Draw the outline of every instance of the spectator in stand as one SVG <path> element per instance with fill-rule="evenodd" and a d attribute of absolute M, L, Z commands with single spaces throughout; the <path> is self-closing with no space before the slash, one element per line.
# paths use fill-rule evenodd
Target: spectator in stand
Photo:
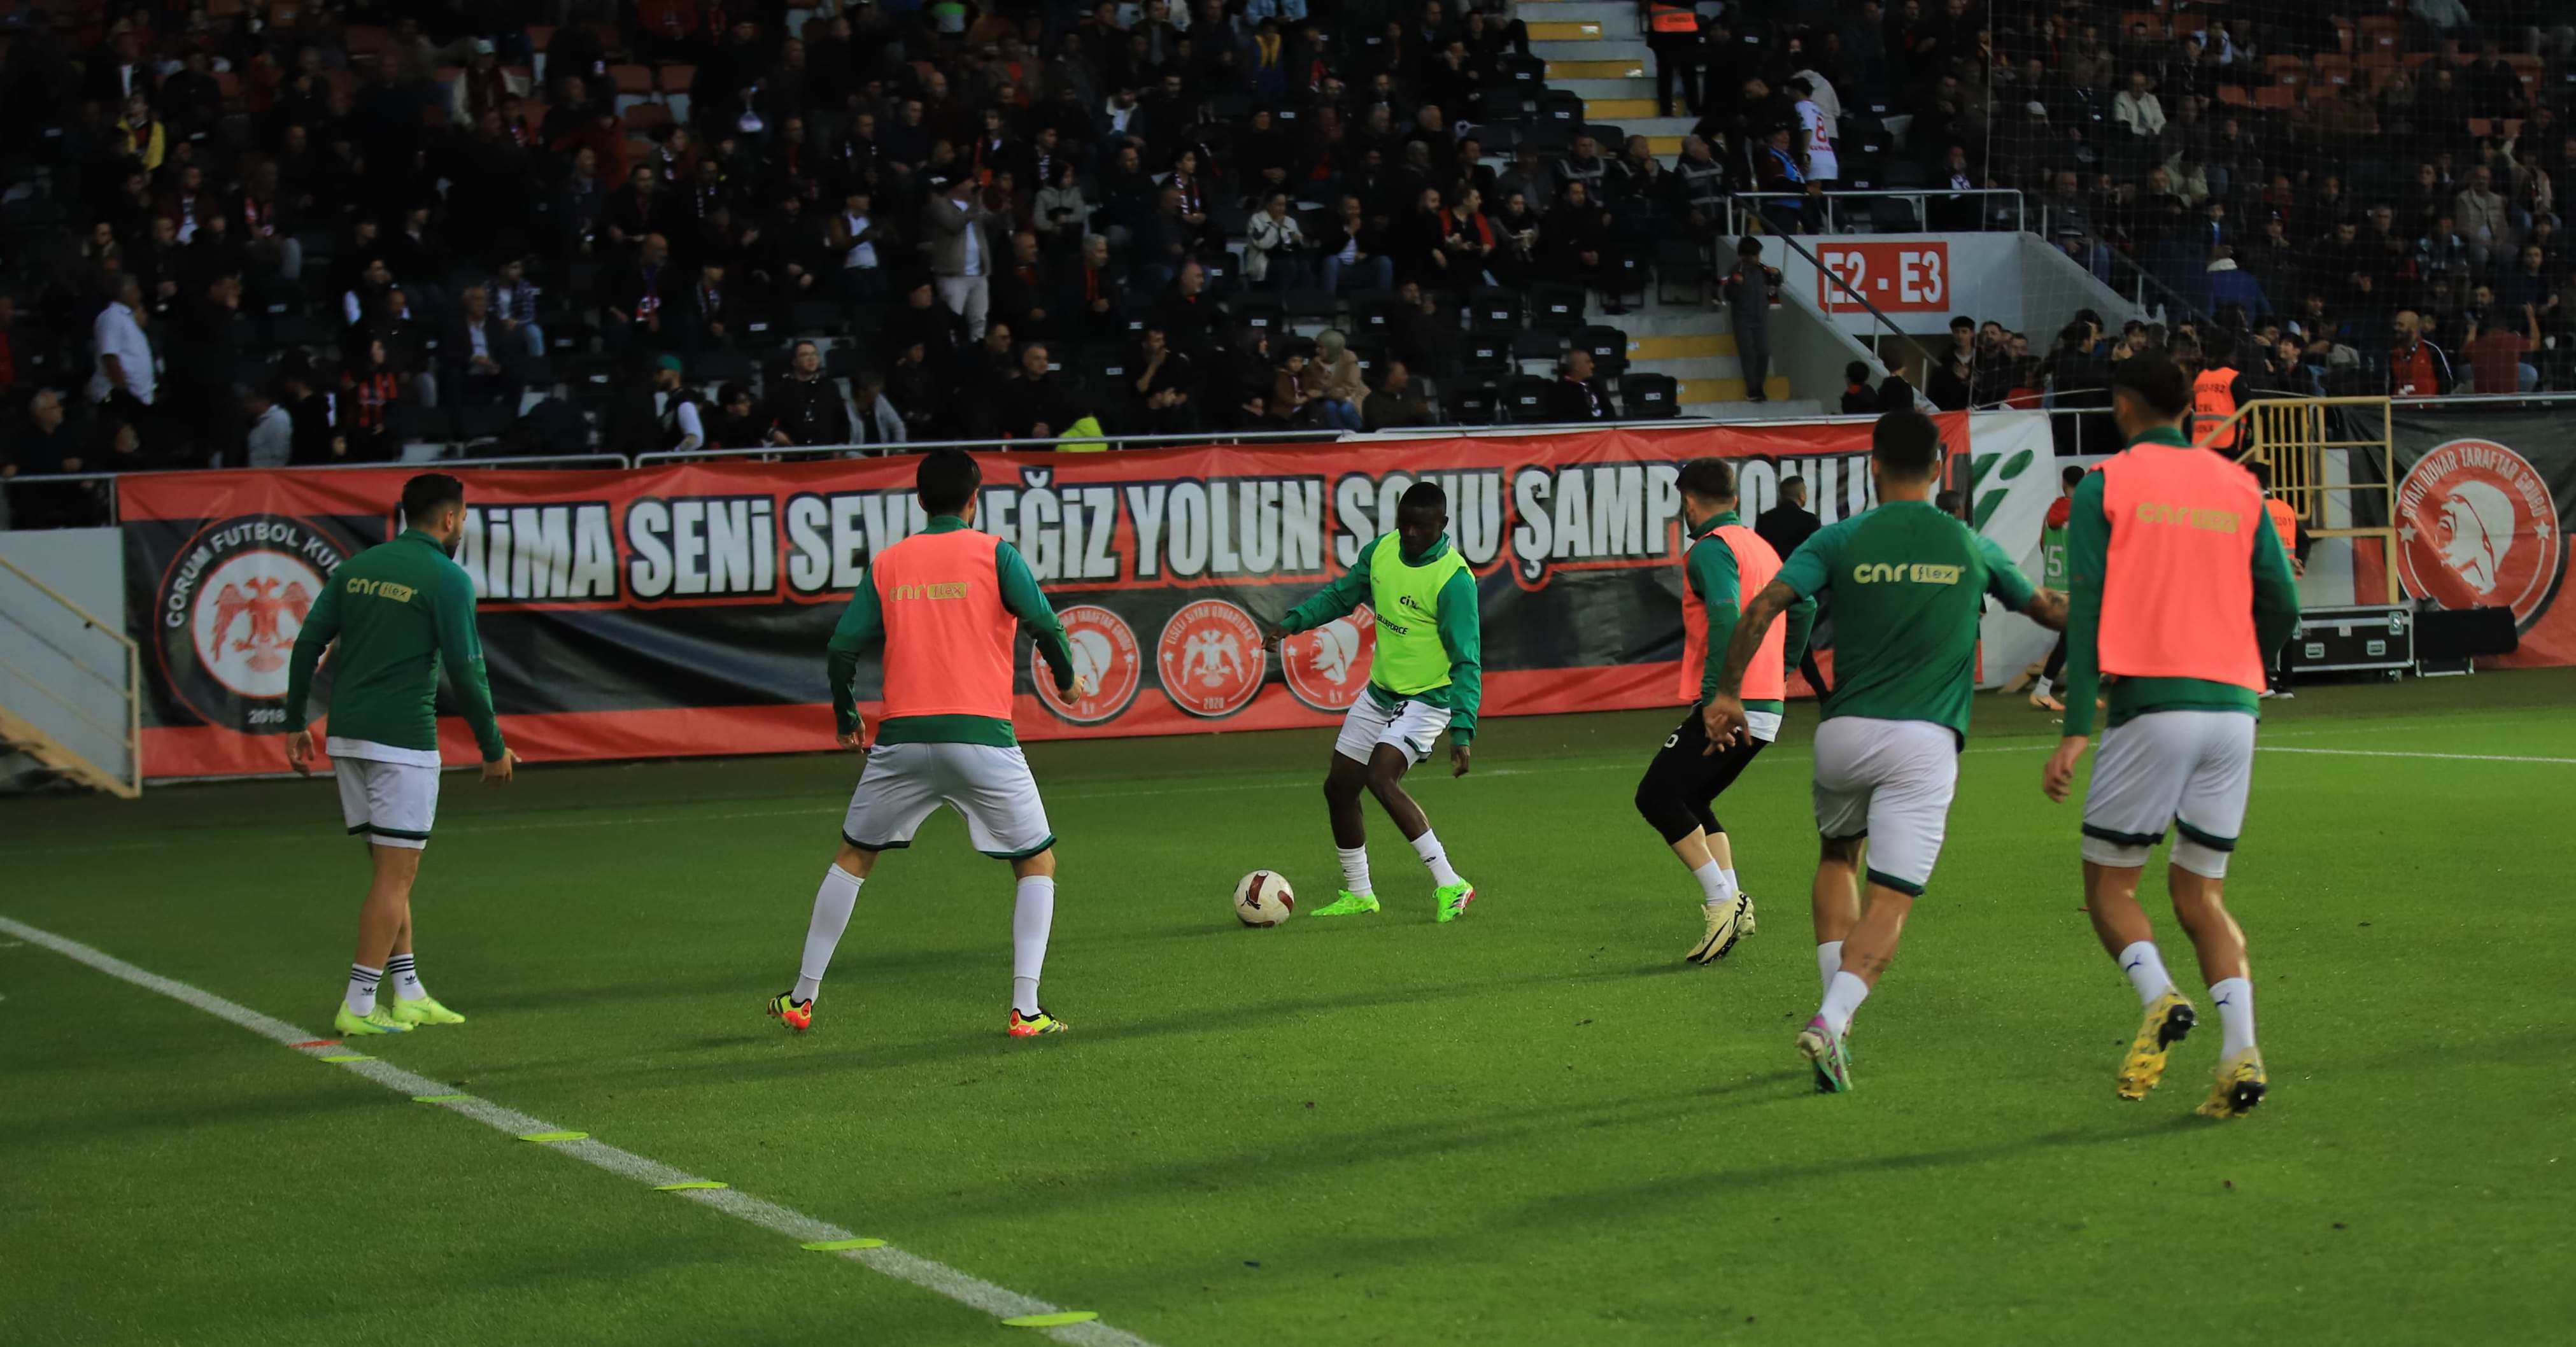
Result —
<path fill-rule="evenodd" d="M 849 443 L 850 433 L 847 410 L 835 380 L 824 375 L 819 347 L 810 340 L 798 340 L 792 348 L 790 365 L 782 377 L 771 384 L 769 402 L 773 422 L 769 442 L 778 446 L 811 446 Z"/>
<path fill-rule="evenodd" d="M 1571 424 L 1616 419 L 1610 399 L 1596 373 L 1591 351 L 1577 345 L 1565 355 L 1559 365 L 1558 378 L 1552 383 L 1544 411 L 1550 422 Z"/>
<path fill-rule="evenodd" d="M 1339 199 L 1335 221 L 1324 230 L 1319 275 L 1323 290 L 1338 293 L 1345 288 L 1385 290 L 1394 287 L 1394 267 L 1384 229 L 1367 217 L 1360 196 L 1345 192 Z"/>
<path fill-rule="evenodd" d="M 1130 361 L 1132 406 L 1131 415 L 1152 434 L 1188 433 L 1199 428 L 1199 409 L 1194 399 L 1200 394 L 1200 383 L 1194 361 L 1171 348 L 1161 328 L 1149 324 L 1142 335 L 1135 357 Z"/>
<path fill-rule="evenodd" d="M 1371 431 L 1403 429 L 1434 424 L 1438 415 L 1424 397 L 1418 384 L 1413 381 L 1409 366 L 1401 359 L 1390 357 L 1385 363 L 1381 384 L 1368 398 L 1362 409 L 1364 429 Z"/>
<path fill-rule="evenodd" d="M 518 390 L 510 335 L 491 313 L 488 293 L 481 285 L 470 285 L 462 292 L 463 308 L 440 341 L 439 354 L 444 366 L 441 385 L 456 406 L 505 405 L 516 410 Z"/>
<path fill-rule="evenodd" d="M 143 288 L 139 280 L 128 274 L 117 282 L 108 304 L 99 311 L 92 328 L 96 370 L 89 384 L 89 399 L 131 423 L 150 410 L 156 389 L 154 356 L 142 326 Z"/>
<path fill-rule="evenodd" d="M 1743 374 L 1746 401 L 1759 403 L 1767 401 L 1770 349 L 1768 326 L 1773 295 L 1783 279 L 1780 270 L 1763 262 L 1763 241 L 1749 235 L 1738 241 L 1736 263 L 1720 281 L 1719 290 L 1727 308 Z"/>
<path fill-rule="evenodd" d="M 981 340 L 989 311 L 990 260 L 995 254 L 992 232 L 999 217 L 988 200 L 977 200 L 977 186 L 970 176 L 933 177 L 931 201 L 922 209 L 921 224 L 940 301 L 964 320 L 969 340 Z"/>
<path fill-rule="evenodd" d="M 1032 342 L 1021 348 L 1013 375 L 991 392 L 999 402 L 999 432 L 1003 439 L 1048 439 L 1056 437 L 1079 416 L 1072 390 L 1049 371 L 1050 353 L 1045 343 Z"/>
<path fill-rule="evenodd" d="M 1926 394 L 1936 408 L 1946 411 L 1965 410 L 1972 405 L 1976 364 L 1976 322 L 1962 315 L 1950 321 L 1950 345 L 1929 357 Z"/>
<path fill-rule="evenodd" d="M 2391 396 L 2404 397 L 2440 396 L 2451 392 L 2454 379 L 2449 359 L 2440 347 L 2422 335 L 2422 316 L 2408 308 L 2395 314 L 2395 338 L 2388 357 L 2388 390 Z"/>
<path fill-rule="evenodd" d="M 1255 285 L 1277 290 L 1303 290 L 1313 288 L 1315 275 L 1307 244 L 1286 192 L 1276 190 L 1266 193 L 1261 212 L 1250 219 L 1244 261 L 1244 278 Z"/>
<path fill-rule="evenodd" d="M 1316 350 L 1308 371 L 1321 396 L 1314 404 L 1326 423 L 1337 429 L 1354 432 L 1364 429 L 1363 407 L 1371 395 L 1356 356 L 1348 349 L 1346 337 L 1340 331 L 1328 329 L 1316 337 Z"/>
<path fill-rule="evenodd" d="M 1845 415 L 1862 415 L 1875 414 L 1877 399 L 1875 389 L 1870 380 L 1870 368 L 1864 361 L 1847 362 L 1845 371 L 1846 383 L 1840 399 L 1839 412 Z"/>
<path fill-rule="evenodd" d="M 716 408 L 703 413 L 707 440 L 706 447 L 741 450 L 758 448 L 770 444 L 771 419 L 760 409 L 749 387 L 739 382 L 727 382 L 720 388 Z"/>
<path fill-rule="evenodd" d="M 1539 277 L 1558 283 L 1591 286 L 1605 280 L 1609 240 L 1609 216 L 1592 201 L 1582 181 L 1567 181 L 1539 228 L 1536 268 Z"/>

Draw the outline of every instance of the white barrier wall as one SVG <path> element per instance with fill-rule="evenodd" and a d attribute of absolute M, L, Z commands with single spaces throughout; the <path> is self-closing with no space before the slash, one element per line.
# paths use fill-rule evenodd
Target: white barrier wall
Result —
<path fill-rule="evenodd" d="M 96 764 L 121 773 L 129 768 L 122 736 L 129 715 L 123 644 L 95 630 L 13 574 L 0 569 L 0 703 Z M 98 617 L 110 633 L 125 629 L 123 541 L 116 528 L 0 532 L 0 556 Z M 51 779 L 23 757 L 0 755 L 0 791 Z"/>
<path fill-rule="evenodd" d="M 1996 321 L 2030 336 L 2035 349 L 2044 352 L 2077 309 L 2093 307 L 2114 329 L 2138 310 L 2038 236 L 2016 232 L 1799 236 L 1798 242 L 1905 333 L 1918 336 L 1943 333 L 1954 316 Z M 1794 249 L 1766 248 L 1765 260 L 1784 271 L 1784 292 L 1802 298 L 1843 331 L 1860 337 L 1884 333 L 1872 314 Z"/>

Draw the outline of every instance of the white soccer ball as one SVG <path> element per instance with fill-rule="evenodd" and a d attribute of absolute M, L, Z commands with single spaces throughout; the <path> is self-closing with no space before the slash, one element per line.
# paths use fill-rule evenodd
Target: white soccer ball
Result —
<path fill-rule="evenodd" d="M 1246 927 L 1267 928 L 1281 924 L 1291 917 L 1295 911 L 1293 891 L 1287 880 L 1276 872 L 1257 870 L 1243 877 L 1233 895 L 1234 914 Z"/>

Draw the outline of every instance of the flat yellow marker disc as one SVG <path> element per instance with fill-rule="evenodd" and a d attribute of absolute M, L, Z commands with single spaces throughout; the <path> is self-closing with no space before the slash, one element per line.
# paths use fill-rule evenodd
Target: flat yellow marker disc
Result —
<path fill-rule="evenodd" d="M 692 1190 L 720 1190 L 729 1187 L 725 1182 L 704 1180 L 693 1180 L 678 1183 L 655 1186 L 656 1191 L 668 1192 Z"/>
<path fill-rule="evenodd" d="M 588 1133 L 580 1131 L 554 1131 L 521 1134 L 518 1139 L 529 1142 L 548 1143 L 587 1139 Z"/>
<path fill-rule="evenodd" d="M 411 1101 L 425 1103 L 440 1103 L 465 1101 L 472 1098 L 471 1094 L 457 1093 L 447 1094 L 413 1096 Z"/>
<path fill-rule="evenodd" d="M 373 1060 L 371 1056 L 366 1054 L 346 1053 L 321 1056 L 318 1060 L 328 1063 L 342 1063 Z"/>
<path fill-rule="evenodd" d="M 853 1238 L 847 1239 L 810 1242 L 799 1245 L 805 1251 L 831 1252 L 877 1248 L 886 1246 L 886 1240 L 872 1238 Z"/>
<path fill-rule="evenodd" d="M 1003 1326 L 1022 1328 L 1043 1328 L 1064 1326 L 1095 1321 L 1100 1317 L 1096 1312 L 1078 1310 L 1054 1312 L 1001 1319 Z"/>

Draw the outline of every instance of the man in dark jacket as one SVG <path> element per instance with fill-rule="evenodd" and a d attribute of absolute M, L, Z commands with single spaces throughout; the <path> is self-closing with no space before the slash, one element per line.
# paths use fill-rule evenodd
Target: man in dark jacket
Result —
<path fill-rule="evenodd" d="M 1794 474 L 1782 478 L 1779 484 L 1779 504 L 1761 513 L 1755 521 L 1754 530 L 1784 561 L 1822 527 L 1818 516 L 1808 509 L 1808 488 L 1804 477 Z M 1827 684 L 1814 655 L 1818 641 L 1811 638 L 1800 662 L 1800 672 L 1820 699 L 1825 695 Z"/>
<path fill-rule="evenodd" d="M 769 401 L 777 423 L 770 436 L 773 444 L 784 446 L 838 445 L 850 441 L 847 411 L 835 380 L 824 375 L 818 347 L 811 341 L 798 341 L 793 348 L 789 371 L 773 384 Z"/>

